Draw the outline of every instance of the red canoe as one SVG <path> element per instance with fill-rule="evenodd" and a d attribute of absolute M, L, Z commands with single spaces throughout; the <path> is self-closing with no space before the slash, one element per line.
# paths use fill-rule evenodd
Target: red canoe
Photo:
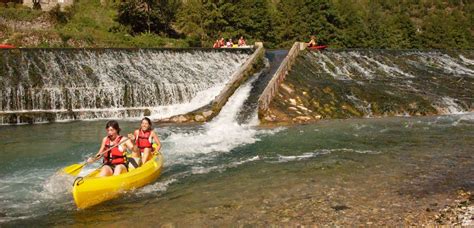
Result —
<path fill-rule="evenodd" d="M 318 46 L 308 47 L 309 49 L 314 50 L 322 50 L 328 47 L 325 45 L 322 45 Z"/>
<path fill-rule="evenodd" d="M 4 49 L 15 48 L 15 46 L 6 44 L 0 44 L 0 49 Z"/>

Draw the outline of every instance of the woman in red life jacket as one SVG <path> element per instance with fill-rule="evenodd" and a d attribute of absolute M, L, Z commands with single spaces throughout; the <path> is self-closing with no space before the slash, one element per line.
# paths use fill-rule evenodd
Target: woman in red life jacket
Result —
<path fill-rule="evenodd" d="M 140 129 L 135 130 L 133 137 L 131 137 L 132 142 L 133 140 L 141 153 L 141 159 L 142 157 L 141 163 L 143 164 L 148 161 L 151 157 L 151 153 L 153 150 L 152 146 L 154 141 L 157 145 L 157 150 L 160 150 L 161 146 L 160 140 L 159 139 L 157 135 L 152 128 L 152 124 L 149 118 L 146 117 L 142 119 Z M 140 157 L 135 155 L 132 157 Z"/>
<path fill-rule="evenodd" d="M 225 47 L 225 41 L 223 37 L 221 37 L 219 41 L 219 47 Z"/>
<path fill-rule="evenodd" d="M 103 161 L 104 165 L 101 169 L 99 176 L 105 176 L 118 175 L 127 172 L 127 168 L 126 163 L 127 163 L 126 154 L 126 148 L 130 149 L 136 153 L 140 150 L 134 145 L 132 141 L 124 137 L 119 134 L 121 130 L 117 121 L 112 121 L 108 121 L 105 128 L 107 132 L 107 136 L 103 138 L 101 146 L 96 156 L 99 157 L 102 153 L 102 152 L 112 148 L 110 151 L 106 152 L 103 156 Z M 96 159 L 90 158 L 89 157 L 88 162 L 92 162 Z M 129 138 L 131 135 L 129 133 Z"/>
<path fill-rule="evenodd" d="M 241 36 L 238 42 L 238 46 L 241 47 L 242 47 L 246 46 L 246 42 L 244 38 L 242 37 L 244 36 Z"/>

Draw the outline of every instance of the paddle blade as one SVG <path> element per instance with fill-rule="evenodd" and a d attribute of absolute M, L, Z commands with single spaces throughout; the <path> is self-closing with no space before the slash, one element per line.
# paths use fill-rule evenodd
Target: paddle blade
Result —
<path fill-rule="evenodd" d="M 76 176 L 80 173 L 82 169 L 85 165 L 85 163 L 81 164 L 74 164 L 64 168 L 62 171 L 66 174 L 74 176 Z"/>

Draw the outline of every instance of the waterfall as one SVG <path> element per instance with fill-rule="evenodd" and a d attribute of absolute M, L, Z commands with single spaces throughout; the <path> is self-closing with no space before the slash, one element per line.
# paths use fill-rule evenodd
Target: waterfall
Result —
<path fill-rule="evenodd" d="M 22 50 L 2 50 L 0 58 L 0 123 L 13 123 L 54 121 L 78 119 L 119 118 L 130 118 L 142 116 L 147 111 L 149 115 L 162 118 L 191 111 L 209 103 L 220 91 L 236 70 L 244 63 L 252 51 L 248 49 L 223 51 L 219 50 L 125 49 L 24 49 Z"/>

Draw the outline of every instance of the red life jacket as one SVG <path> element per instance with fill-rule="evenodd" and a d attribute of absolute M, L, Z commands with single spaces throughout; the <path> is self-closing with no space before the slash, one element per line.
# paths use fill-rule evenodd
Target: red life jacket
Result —
<path fill-rule="evenodd" d="M 150 130 L 146 131 L 142 131 L 140 128 L 137 139 L 136 140 L 136 144 L 138 148 L 139 148 L 141 152 L 143 152 L 145 148 L 152 148 L 152 144 L 149 139 L 151 135 L 151 131 Z"/>
<path fill-rule="evenodd" d="M 105 154 L 104 155 L 104 164 L 110 164 L 114 165 L 121 164 L 125 164 L 126 162 L 126 158 L 124 154 L 124 151 L 120 151 L 119 146 L 117 146 L 112 149 Z M 111 145 L 111 141 L 109 137 L 107 137 L 105 144 L 105 149 L 107 150 L 114 146 L 119 144 L 122 138 L 123 137 L 119 135 L 113 142 Z"/>

